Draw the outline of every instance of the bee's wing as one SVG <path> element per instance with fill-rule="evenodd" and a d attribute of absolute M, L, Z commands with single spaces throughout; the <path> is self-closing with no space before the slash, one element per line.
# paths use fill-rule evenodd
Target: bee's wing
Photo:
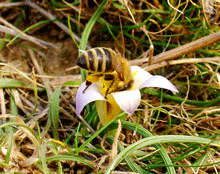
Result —
<path fill-rule="evenodd" d="M 125 76 L 128 77 L 130 76 L 131 72 L 130 66 L 127 60 L 124 58 L 118 53 L 117 53 L 115 57 L 114 55 L 114 61 L 113 59 L 112 64 L 113 66 L 115 71 L 118 73 L 120 80 L 125 81 Z"/>

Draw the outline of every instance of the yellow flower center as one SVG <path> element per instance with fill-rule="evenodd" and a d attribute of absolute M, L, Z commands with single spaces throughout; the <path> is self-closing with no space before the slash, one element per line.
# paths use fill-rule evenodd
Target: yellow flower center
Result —
<path fill-rule="evenodd" d="M 120 79 L 116 71 L 113 72 L 113 73 L 106 75 L 102 75 L 104 76 L 100 77 L 98 82 L 99 84 L 99 86 L 103 95 L 108 100 L 106 101 L 100 101 L 102 100 L 96 101 L 96 103 L 97 111 L 100 118 L 100 120 L 103 125 L 109 122 L 121 112 L 121 109 L 115 100 L 113 96 L 114 95 L 111 95 L 112 92 L 116 92 L 120 91 L 118 88 L 118 82 L 120 82 Z M 133 80 L 138 71 L 136 71 L 131 74 Z M 130 87 L 125 89 L 127 90 L 133 90 L 134 88 L 132 84 Z"/>
<path fill-rule="evenodd" d="M 107 97 L 107 95 L 113 92 L 117 92 L 123 90 L 121 89 L 126 90 L 134 90 L 134 88 L 132 84 L 132 82 L 130 86 L 128 85 L 126 85 L 130 87 L 122 86 L 126 88 L 124 89 L 118 84 L 123 82 L 119 77 L 117 72 L 115 71 L 110 74 L 103 75 L 103 76 L 99 78 L 99 85 L 103 95 L 106 97 Z M 133 80 L 135 75 L 136 75 L 138 71 L 134 71 L 131 75 L 132 77 L 131 79 Z"/>

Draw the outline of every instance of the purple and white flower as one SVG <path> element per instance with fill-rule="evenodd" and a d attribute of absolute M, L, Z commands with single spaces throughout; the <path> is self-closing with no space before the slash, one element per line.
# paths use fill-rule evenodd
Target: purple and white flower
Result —
<path fill-rule="evenodd" d="M 129 90 L 114 92 L 109 94 L 105 97 L 102 92 L 99 82 L 94 83 L 90 86 L 83 92 L 86 87 L 86 83 L 84 81 L 79 88 L 76 95 L 76 112 L 78 116 L 86 105 L 91 102 L 96 101 L 96 105 L 98 114 L 100 118 L 102 124 L 105 124 L 119 114 L 122 110 L 128 114 L 132 114 L 136 110 L 140 103 L 141 99 L 141 94 L 139 89 L 147 87 L 157 87 L 166 89 L 170 90 L 174 92 L 178 92 L 177 88 L 168 80 L 164 77 L 159 75 L 154 76 L 147 72 L 143 69 L 137 66 L 131 66 L 131 70 L 134 82 L 132 86 Z"/>

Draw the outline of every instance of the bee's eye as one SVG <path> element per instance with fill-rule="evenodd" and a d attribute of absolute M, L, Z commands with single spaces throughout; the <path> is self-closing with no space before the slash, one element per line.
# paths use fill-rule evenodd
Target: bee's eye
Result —
<path fill-rule="evenodd" d="M 133 81 L 132 79 L 129 83 L 119 90 L 122 91 L 123 91 L 131 88 L 133 83 Z"/>
<path fill-rule="evenodd" d="M 104 78 L 106 81 L 109 81 L 114 79 L 114 76 L 112 75 L 105 75 Z"/>

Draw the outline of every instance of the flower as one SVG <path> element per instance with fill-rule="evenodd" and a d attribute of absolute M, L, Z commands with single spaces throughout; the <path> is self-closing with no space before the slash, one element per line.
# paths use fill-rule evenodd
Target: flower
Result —
<path fill-rule="evenodd" d="M 103 94 L 100 83 L 98 82 L 93 83 L 84 91 L 86 87 L 86 82 L 83 82 L 79 88 L 76 95 L 76 112 L 78 116 L 86 105 L 91 102 L 96 101 L 96 106 L 99 117 L 102 124 L 106 124 L 110 121 L 121 112 L 121 110 L 129 114 L 131 114 L 136 110 L 140 103 L 141 95 L 139 89 L 147 87 L 158 87 L 170 90 L 174 92 L 178 92 L 175 86 L 168 80 L 164 77 L 159 75 L 154 76 L 147 72 L 143 69 L 137 66 L 132 66 L 131 69 L 132 75 L 134 82 L 131 88 L 128 90 L 113 92 L 109 94 L 105 97 Z"/>

